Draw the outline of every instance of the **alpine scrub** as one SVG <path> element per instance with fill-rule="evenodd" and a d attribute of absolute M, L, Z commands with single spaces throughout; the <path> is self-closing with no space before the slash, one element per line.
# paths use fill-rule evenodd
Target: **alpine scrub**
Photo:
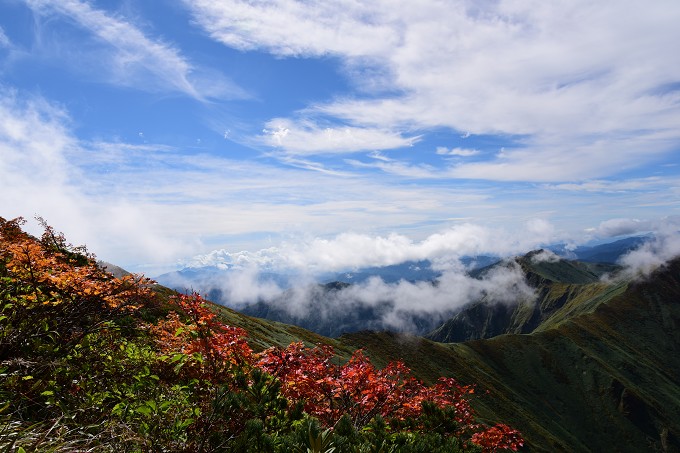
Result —
<path fill-rule="evenodd" d="M 360 349 L 342 364 L 329 346 L 306 347 L 302 342 L 255 353 L 248 343 L 247 331 L 224 324 L 208 302 L 196 294 L 166 297 L 163 290 L 144 277 L 133 275 L 117 278 L 104 271 L 83 247 L 75 247 L 43 222 L 45 233 L 38 239 L 22 231 L 23 219 L 0 220 L 0 451 L 174 451 L 183 452 L 234 451 L 242 452 L 329 451 L 344 452 L 371 451 L 515 451 L 524 445 L 520 433 L 505 425 L 486 426 L 476 421 L 470 401 L 475 389 L 445 377 L 429 387 L 413 377 L 409 368 L 397 361 L 378 370 Z"/>

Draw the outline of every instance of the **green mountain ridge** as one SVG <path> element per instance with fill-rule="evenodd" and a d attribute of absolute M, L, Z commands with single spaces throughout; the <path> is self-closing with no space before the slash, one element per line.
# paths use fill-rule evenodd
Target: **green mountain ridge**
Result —
<path fill-rule="evenodd" d="M 450 344 L 435 343 L 429 340 L 384 333 L 366 332 L 343 336 L 339 340 L 357 347 L 363 347 L 375 361 L 400 358 L 416 372 L 427 378 L 442 374 L 453 376 L 463 382 L 476 382 L 482 394 L 475 405 L 480 415 L 516 426 L 523 434 L 531 451 L 617 451 L 622 452 L 657 451 L 680 452 L 680 261 L 676 260 L 643 282 L 619 283 L 592 289 L 594 297 L 586 297 L 585 292 L 563 304 L 561 319 L 549 319 L 530 334 L 506 334 L 487 339 Z"/>
<path fill-rule="evenodd" d="M 488 316 L 481 328 L 489 338 L 453 343 L 443 343 L 411 335 L 388 332 L 364 331 L 343 335 L 336 339 L 326 338 L 301 328 L 250 317 L 225 308 L 219 308 L 228 323 L 246 328 L 260 347 L 285 344 L 298 338 L 309 344 L 318 343 L 333 345 L 341 357 L 361 347 L 379 367 L 393 360 L 402 360 L 421 379 L 431 383 L 440 376 L 454 377 L 463 383 L 476 383 L 479 391 L 474 405 L 481 417 L 490 422 L 501 421 L 519 429 L 525 437 L 529 451 L 551 452 L 596 451 L 680 451 L 680 259 L 673 261 L 643 282 L 620 280 L 600 281 L 601 275 L 618 270 L 615 266 L 562 260 L 553 262 L 532 260 L 532 254 L 516 259 L 537 292 L 536 301 L 519 303 L 513 310 L 509 305 L 479 303 L 466 313 L 470 320 L 475 313 Z M 491 329 L 495 324 L 506 330 L 498 333 Z M 485 313 L 484 307 L 497 307 Z"/>
<path fill-rule="evenodd" d="M 584 301 L 610 296 L 616 293 L 616 284 L 601 282 L 601 276 L 619 271 L 619 267 L 607 264 L 589 263 L 561 259 L 542 260 L 538 258 L 543 251 L 539 250 L 514 259 L 496 264 L 480 270 L 476 276 L 481 276 L 498 266 L 510 266 L 519 265 L 523 272 L 527 283 L 534 291 L 534 297 L 508 302 L 499 302 L 488 296 L 469 304 L 441 325 L 424 336 L 438 342 L 458 342 L 470 340 L 489 338 L 508 333 L 524 334 L 569 317 L 585 307 Z"/>

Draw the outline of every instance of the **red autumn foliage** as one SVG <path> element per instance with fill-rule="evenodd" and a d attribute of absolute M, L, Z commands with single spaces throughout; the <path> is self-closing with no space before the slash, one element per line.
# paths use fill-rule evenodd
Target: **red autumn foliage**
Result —
<path fill-rule="evenodd" d="M 281 380 L 283 395 L 291 399 L 302 401 L 307 412 L 317 417 L 325 426 L 333 426 L 344 414 L 349 415 L 355 426 L 359 427 L 364 425 L 377 415 L 401 420 L 418 417 L 422 411 L 422 402 L 429 401 L 441 408 L 452 406 L 456 408 L 456 420 L 462 428 L 474 425 L 473 413 L 466 396 L 474 392 L 472 386 L 462 386 L 451 378 L 442 378 L 434 386 L 427 386 L 411 376 L 411 370 L 400 362 L 394 362 L 378 370 L 361 350 L 355 352 L 351 359 L 343 365 L 333 363 L 334 350 L 327 346 L 306 349 L 302 343 L 294 343 L 284 349 L 272 348 L 263 353 L 258 365 Z"/>
<path fill-rule="evenodd" d="M 498 424 L 481 432 L 476 433 L 471 437 L 472 442 L 482 447 L 483 453 L 490 453 L 498 451 L 507 450 L 517 451 L 524 443 L 523 439 L 518 431 L 504 424 Z"/>
<path fill-rule="evenodd" d="M 16 287 L 17 295 L 21 294 L 27 302 L 37 305 L 62 305 L 79 306 L 84 310 L 100 307 L 112 310 L 133 310 L 150 300 L 149 279 L 133 275 L 114 278 L 97 264 L 94 256 L 86 253 L 85 248 L 68 245 L 62 235 L 45 224 L 45 232 L 40 241 L 24 232 L 20 228 L 26 222 L 21 218 L 8 221 L 0 218 L 0 259 L 3 263 L 8 278 L 14 281 L 28 282 L 23 288 Z"/>
<path fill-rule="evenodd" d="M 199 294 L 190 295 L 180 295 L 174 298 L 175 302 L 182 313 L 188 318 L 188 322 L 183 322 L 178 313 L 172 312 L 162 321 L 150 329 L 155 336 L 162 350 L 166 352 L 179 352 L 185 354 L 200 353 L 205 361 L 205 367 L 203 371 L 207 378 L 216 381 L 223 378 L 222 374 L 233 367 L 250 364 L 254 361 L 252 351 L 247 342 L 247 334 L 245 330 L 236 327 L 228 326 L 218 320 L 216 314 L 208 308 Z"/>
<path fill-rule="evenodd" d="M 324 426 L 332 427 L 346 414 L 357 429 L 364 426 L 378 415 L 386 419 L 415 420 L 422 414 L 424 402 L 431 402 L 441 409 L 454 409 L 454 417 L 458 427 L 457 435 L 471 435 L 472 442 L 481 446 L 486 453 L 507 449 L 515 451 L 524 444 L 518 431 L 502 424 L 480 431 L 483 427 L 476 422 L 469 398 L 474 392 L 474 387 L 461 385 L 454 378 L 440 378 L 436 384 L 428 386 L 413 377 L 410 369 L 401 362 L 393 362 L 381 369 L 376 368 L 360 349 L 344 364 L 337 363 L 333 348 L 326 345 L 309 348 L 299 341 L 284 348 L 273 347 L 255 356 L 246 341 L 246 331 L 224 325 L 198 295 L 180 296 L 175 299 L 179 310 L 185 315 L 186 323 L 178 313 L 170 313 L 167 318 L 150 329 L 166 352 L 200 353 L 206 361 L 202 374 L 215 383 L 225 378 L 224 372 L 239 366 L 256 366 L 280 380 L 282 395 L 292 401 L 302 401 L 305 412 L 317 418 Z"/>
<path fill-rule="evenodd" d="M 448 412 L 456 423 L 447 433 L 469 439 L 488 453 L 507 449 L 515 451 L 524 444 L 519 432 L 502 423 L 487 429 L 476 423 L 468 397 L 474 392 L 474 387 L 461 385 L 453 378 L 441 378 L 435 385 L 427 386 L 412 376 L 411 370 L 401 362 L 394 362 L 381 369 L 376 368 L 361 350 L 355 352 L 348 362 L 339 364 L 332 348 L 328 346 L 306 347 L 301 343 L 293 343 L 285 348 L 271 348 L 256 356 L 248 345 L 246 330 L 223 324 L 199 294 L 175 297 L 176 310 L 148 329 L 164 354 L 176 354 L 166 364 L 176 364 L 175 359 L 182 360 L 173 370 L 181 370 L 192 378 L 199 377 L 210 384 L 196 388 L 205 395 L 227 383 L 227 394 L 254 384 L 256 367 L 279 379 L 281 395 L 293 402 L 301 402 L 306 412 L 331 428 L 344 416 L 348 416 L 356 428 L 363 427 L 378 416 L 415 430 L 425 428 L 421 417 L 426 401 Z M 67 244 L 62 236 L 46 225 L 43 237 L 39 240 L 21 231 L 22 219 L 7 221 L 0 217 L 0 294 L 11 302 L 5 304 L 0 320 L 4 321 L 0 344 L 0 360 L 28 351 L 36 338 L 61 345 L 84 338 L 85 334 L 110 325 L 105 315 L 129 313 L 154 300 L 150 280 L 135 276 L 115 278 L 98 265 L 93 255 Z M 248 416 L 230 415 L 219 423 L 204 400 L 199 427 L 211 423 L 205 432 L 217 426 L 244 426 Z M 112 342 L 107 349 L 114 350 L 118 344 Z M 79 391 L 79 387 L 71 387 L 70 393 Z M 239 372 L 245 381 L 234 378 Z M 200 410 L 192 413 L 199 417 Z"/>

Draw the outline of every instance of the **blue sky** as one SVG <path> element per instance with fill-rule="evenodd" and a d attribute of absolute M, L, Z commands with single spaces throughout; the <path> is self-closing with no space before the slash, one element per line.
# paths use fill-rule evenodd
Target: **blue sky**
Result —
<path fill-rule="evenodd" d="M 101 258 L 150 275 L 188 264 L 239 261 L 334 269 L 474 253 L 515 253 L 550 242 L 578 243 L 678 227 L 680 211 L 680 62 L 676 52 L 680 36 L 680 3 L 674 0 L 601 2 L 577 1 L 309 1 L 188 0 L 183 2 L 51 0 L 5 0 L 0 6 L 0 215 L 6 218 L 42 216 L 75 243 L 84 243 Z"/>

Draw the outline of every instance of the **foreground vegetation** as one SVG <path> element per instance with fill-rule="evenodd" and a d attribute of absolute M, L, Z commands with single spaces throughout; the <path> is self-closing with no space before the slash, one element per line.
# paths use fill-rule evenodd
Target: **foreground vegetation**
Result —
<path fill-rule="evenodd" d="M 35 238 L 22 231 L 23 220 L 0 220 L 0 451 L 252 451 L 375 452 L 498 451 L 519 449 L 524 443 L 519 433 L 506 425 L 487 426 L 478 422 L 470 403 L 475 388 L 446 377 L 429 386 L 414 378 L 404 363 L 394 362 L 378 370 L 360 350 L 342 364 L 329 346 L 308 347 L 299 342 L 254 353 L 245 330 L 222 323 L 211 306 L 196 295 L 167 296 L 148 279 L 133 275 L 116 278 L 102 269 L 83 247 L 74 247 L 46 224 L 42 238 Z"/>

